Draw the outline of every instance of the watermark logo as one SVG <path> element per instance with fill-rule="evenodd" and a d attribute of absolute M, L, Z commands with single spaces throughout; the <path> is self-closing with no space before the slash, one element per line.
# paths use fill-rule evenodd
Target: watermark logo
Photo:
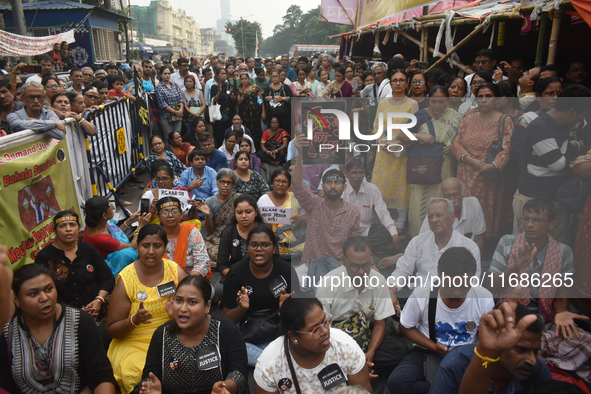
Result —
<path fill-rule="evenodd" d="M 319 112 L 313 109 L 308 109 L 307 130 L 307 139 L 313 139 L 314 129 L 314 121 L 322 130 L 324 126 L 328 131 L 328 125 L 323 114 L 333 114 L 338 120 L 338 138 L 341 140 L 351 140 L 351 123 L 348 115 L 343 111 L 336 109 L 326 109 L 322 108 Z M 392 134 L 394 130 L 401 130 L 411 141 L 419 141 L 409 130 L 417 124 L 417 119 L 414 114 L 397 112 L 386 114 L 386 138 L 389 142 L 393 140 Z M 384 113 L 380 112 L 375 115 L 378 117 L 378 129 L 375 133 L 369 134 L 364 134 L 360 132 L 359 123 L 359 112 L 353 112 L 353 131 L 356 138 L 365 141 L 374 141 L 379 139 L 384 133 Z M 410 119 L 410 122 L 400 123 L 395 123 L 394 120 L 403 119 Z"/>

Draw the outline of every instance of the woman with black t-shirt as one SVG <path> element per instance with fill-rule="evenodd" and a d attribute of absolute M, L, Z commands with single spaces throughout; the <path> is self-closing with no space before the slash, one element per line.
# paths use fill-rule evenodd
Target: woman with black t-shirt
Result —
<path fill-rule="evenodd" d="M 262 320 L 275 321 L 278 327 L 278 314 L 280 305 L 291 291 L 291 266 L 276 255 L 277 241 L 275 235 L 270 227 L 264 224 L 260 224 L 251 230 L 246 241 L 248 248 L 248 256 L 231 267 L 226 277 L 223 300 L 224 315 L 237 323 L 241 323 L 241 329 L 246 342 L 249 366 L 254 366 L 258 358 L 266 346 L 277 337 L 278 333 L 277 329 L 266 335 L 253 334 L 252 327 L 257 331 Z"/>

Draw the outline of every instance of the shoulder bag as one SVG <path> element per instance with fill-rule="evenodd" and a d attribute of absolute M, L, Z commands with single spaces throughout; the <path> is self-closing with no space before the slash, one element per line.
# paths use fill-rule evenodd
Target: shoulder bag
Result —
<path fill-rule="evenodd" d="M 407 183 L 411 184 L 428 185 L 437 184 L 442 182 L 442 177 L 441 173 L 443 162 L 444 151 L 443 150 L 444 144 L 440 142 L 435 142 L 432 144 L 417 143 L 407 148 Z M 430 133 L 435 139 L 436 136 L 433 124 L 429 117 L 427 124 Z"/>
<path fill-rule="evenodd" d="M 502 150 L 502 146 L 504 131 L 504 121 L 508 115 L 501 115 L 498 125 L 498 139 L 492 142 L 491 146 L 488 152 L 485 162 L 487 164 L 491 164 L 497 156 Z M 498 170 L 482 173 L 482 175 L 488 178 L 497 178 L 501 177 L 502 172 Z"/>
<path fill-rule="evenodd" d="M 280 322 L 279 310 L 274 311 L 269 309 L 266 309 L 248 314 L 240 324 L 240 330 L 243 336 L 245 342 L 255 344 L 265 343 L 273 340 L 278 337 Z"/>

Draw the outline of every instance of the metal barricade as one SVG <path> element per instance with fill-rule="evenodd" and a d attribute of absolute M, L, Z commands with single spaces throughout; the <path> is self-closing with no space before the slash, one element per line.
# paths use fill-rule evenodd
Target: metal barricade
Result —
<path fill-rule="evenodd" d="M 143 162 L 144 154 L 143 139 L 136 126 L 135 106 L 127 99 L 120 98 L 100 106 L 97 111 L 85 113 L 85 119 L 92 123 L 96 130 L 96 136 L 86 136 L 86 149 L 89 166 L 89 171 L 93 196 L 100 195 L 109 198 L 113 197 L 118 205 L 123 208 L 120 198 L 116 193 Z"/>

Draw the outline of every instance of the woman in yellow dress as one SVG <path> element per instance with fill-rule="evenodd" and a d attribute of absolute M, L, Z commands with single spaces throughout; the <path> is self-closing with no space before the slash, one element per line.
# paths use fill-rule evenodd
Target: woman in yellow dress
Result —
<path fill-rule="evenodd" d="M 379 103 L 374 124 L 374 132 L 377 133 L 380 125 L 380 113 L 383 114 L 382 122 L 383 134 L 378 141 L 381 145 L 376 155 L 372 177 L 372 181 L 380 190 L 388 209 L 396 209 L 398 213 L 397 227 L 400 235 L 404 229 L 408 213 L 410 189 L 406 182 L 406 155 L 404 151 L 396 153 L 401 148 L 391 145 L 400 143 L 398 136 L 399 130 L 394 130 L 391 142 L 386 139 L 388 113 L 402 113 L 415 114 L 418 110 L 417 102 L 407 97 L 405 93 L 408 83 L 408 74 L 403 70 L 395 70 L 390 78 L 392 97 L 382 99 Z M 409 118 L 394 118 L 392 123 L 409 123 Z"/>
<path fill-rule="evenodd" d="M 161 325 L 170 320 L 167 310 L 167 301 L 170 295 L 175 293 L 177 284 L 187 275 L 182 268 L 172 261 L 163 259 L 168 241 L 165 230 L 159 225 L 150 224 L 143 227 L 138 234 L 138 247 L 139 259 L 122 270 L 118 276 L 116 285 L 111 297 L 107 320 L 107 331 L 113 339 L 108 350 L 108 356 L 113 367 L 115 377 L 122 393 L 126 394 L 131 392 L 136 384 L 140 382 L 148 348 L 153 332 Z"/>

